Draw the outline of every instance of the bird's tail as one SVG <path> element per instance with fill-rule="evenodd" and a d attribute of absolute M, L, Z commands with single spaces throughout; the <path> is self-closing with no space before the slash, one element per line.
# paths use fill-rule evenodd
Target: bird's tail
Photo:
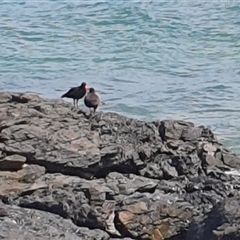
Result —
<path fill-rule="evenodd" d="M 61 98 L 62 98 L 66 97 L 66 93 L 62 95 Z"/>

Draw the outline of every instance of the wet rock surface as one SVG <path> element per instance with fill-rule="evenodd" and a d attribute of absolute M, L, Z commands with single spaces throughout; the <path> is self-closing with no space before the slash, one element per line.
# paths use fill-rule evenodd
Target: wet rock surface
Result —
<path fill-rule="evenodd" d="M 240 239 L 239 225 L 240 221 L 239 207 L 240 203 L 240 158 L 219 143 L 211 130 L 203 126 L 196 127 L 193 123 L 174 120 L 166 120 L 147 122 L 132 119 L 113 113 L 98 113 L 90 115 L 61 100 L 43 99 L 36 95 L 24 93 L 0 93 L 0 239 L 142 239 L 161 240 Z"/>

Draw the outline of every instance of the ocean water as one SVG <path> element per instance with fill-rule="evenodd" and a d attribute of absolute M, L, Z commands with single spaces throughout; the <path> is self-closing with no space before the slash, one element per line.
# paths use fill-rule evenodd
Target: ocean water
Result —
<path fill-rule="evenodd" d="M 198 125 L 210 126 L 217 135 L 218 139 L 236 152 L 240 154 L 240 65 L 240 1 L 215 1 L 191 0 L 179 1 L 155 0 L 129 1 L 125 0 L 81 1 L 50 0 L 46 1 L 21 0 L 17 1 L 3 0 L 0 5 L 0 91 L 25 91 L 36 92 L 45 97 L 58 98 L 71 87 L 79 85 L 83 81 L 96 88 L 101 98 L 107 104 L 100 107 L 101 111 L 114 111 L 132 117 L 149 121 L 157 119 L 181 119 L 191 121 Z"/>

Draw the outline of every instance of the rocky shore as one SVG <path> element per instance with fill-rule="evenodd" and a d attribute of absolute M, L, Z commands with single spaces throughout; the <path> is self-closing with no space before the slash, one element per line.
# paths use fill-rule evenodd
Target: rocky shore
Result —
<path fill-rule="evenodd" d="M 98 112 L 90 116 L 61 99 L 55 100 L 43 99 L 36 95 L 24 93 L 0 93 L 0 239 L 36 239 L 67 239 L 106 240 L 110 239 L 193 240 L 240 239 L 240 158 L 218 142 L 211 130 L 203 126 L 196 126 L 192 123 L 174 120 L 162 120 L 151 122 L 146 122 L 128 118 L 114 113 L 106 113 Z"/>

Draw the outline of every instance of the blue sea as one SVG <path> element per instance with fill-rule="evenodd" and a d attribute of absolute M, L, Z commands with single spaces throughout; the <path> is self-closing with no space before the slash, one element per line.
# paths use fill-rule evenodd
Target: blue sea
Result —
<path fill-rule="evenodd" d="M 88 85 L 94 87 L 106 105 L 101 106 L 99 110 L 104 111 L 113 111 L 132 117 L 149 121 L 159 119 L 179 119 L 191 121 L 198 125 L 207 125 L 216 133 L 219 140 L 236 152 L 240 154 L 240 65 L 240 1 L 219 1 L 187 0 L 183 1 L 151 0 L 134 1 L 120 0 L 90 1 L 82 0 L 68 1 L 58 0 L 39 1 L 27 0 L 11 1 L 1 0 L 0 8 L 0 91 L 12 91 L 35 92 L 49 98 L 58 98 L 71 87 L 80 85 L 82 81 L 86 81 Z M 80 106 L 84 108 L 82 101 Z"/>

